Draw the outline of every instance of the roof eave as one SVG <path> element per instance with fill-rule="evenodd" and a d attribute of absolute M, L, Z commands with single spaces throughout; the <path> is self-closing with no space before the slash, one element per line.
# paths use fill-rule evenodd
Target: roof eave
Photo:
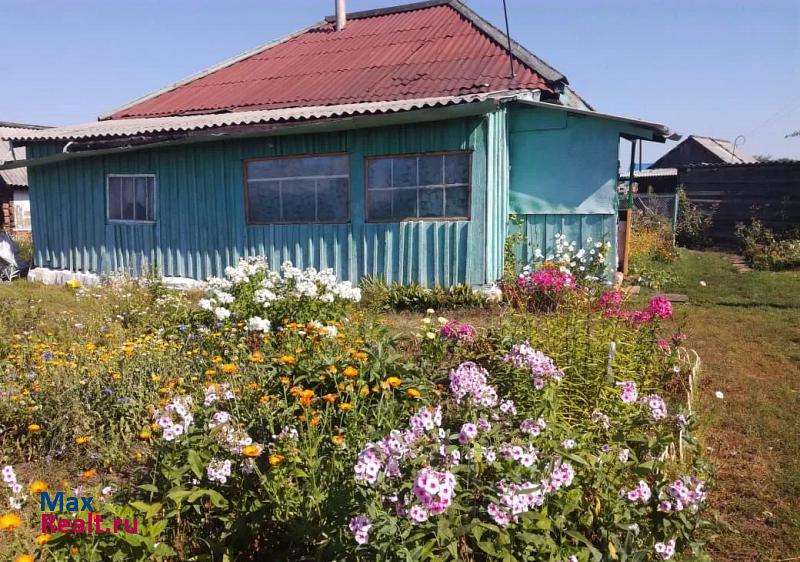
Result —
<path fill-rule="evenodd" d="M 626 138 L 642 138 L 664 143 L 667 140 L 679 140 L 681 135 L 672 131 L 666 126 L 662 124 L 618 115 L 571 107 L 545 102 L 521 98 L 514 101 L 527 105 L 565 111 L 571 113 L 592 117 L 606 119 L 625 123 L 646 129 L 652 132 L 654 138 L 648 139 L 643 136 L 628 132 L 621 134 Z"/>

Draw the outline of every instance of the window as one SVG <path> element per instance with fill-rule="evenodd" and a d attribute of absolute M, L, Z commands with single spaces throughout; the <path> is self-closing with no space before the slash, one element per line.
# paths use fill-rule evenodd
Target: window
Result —
<path fill-rule="evenodd" d="M 341 223 L 349 221 L 350 198 L 349 155 L 323 155 L 296 157 L 259 159 L 246 161 L 246 198 L 247 220 L 250 224 L 300 223 Z"/>
<path fill-rule="evenodd" d="M 155 222 L 155 175 L 137 174 L 135 175 L 109 175 L 107 179 L 107 217 L 110 222 Z"/>
<path fill-rule="evenodd" d="M 367 160 L 367 220 L 374 222 L 390 222 L 420 219 L 470 219 L 470 154 L 463 152 L 390 157 L 375 157 Z"/>
<path fill-rule="evenodd" d="M 13 207 L 14 229 L 18 231 L 31 231 L 31 218 L 29 196 L 27 191 L 14 190 L 13 195 Z"/>

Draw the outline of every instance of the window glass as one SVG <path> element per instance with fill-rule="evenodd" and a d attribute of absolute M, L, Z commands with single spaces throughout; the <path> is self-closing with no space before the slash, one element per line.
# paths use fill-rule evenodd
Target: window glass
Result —
<path fill-rule="evenodd" d="M 333 222 L 347 222 L 349 217 L 350 199 L 349 156 L 344 155 L 314 156 L 251 160 L 246 163 L 247 179 L 247 219 L 250 224 Z"/>
<path fill-rule="evenodd" d="M 388 222 L 419 219 L 467 219 L 470 215 L 470 154 L 461 152 L 452 153 L 370 158 L 367 163 L 367 221 Z"/>
<path fill-rule="evenodd" d="M 155 218 L 155 177 L 150 175 L 131 174 L 133 175 L 115 175 L 107 177 L 107 219 L 113 221 L 140 222 L 153 222 Z"/>
<path fill-rule="evenodd" d="M 13 215 L 14 229 L 18 231 L 27 231 L 31 230 L 31 220 L 29 196 L 27 191 L 15 190 L 13 193 Z"/>

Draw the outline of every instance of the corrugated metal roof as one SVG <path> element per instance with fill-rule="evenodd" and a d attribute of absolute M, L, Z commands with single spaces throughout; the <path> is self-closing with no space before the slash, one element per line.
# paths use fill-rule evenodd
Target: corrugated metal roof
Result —
<path fill-rule="evenodd" d="M 734 144 L 727 140 L 701 136 L 691 135 L 690 138 L 692 138 L 720 159 L 722 162 L 735 164 L 740 163 L 755 163 L 758 161 L 747 153 L 744 153 L 740 147 L 734 148 Z"/>
<path fill-rule="evenodd" d="M 276 109 L 215 114 L 146 118 L 135 118 L 92 122 L 79 125 L 38 130 L 20 129 L 0 129 L 0 139 L 4 138 L 22 141 L 57 140 L 73 140 L 99 138 L 125 137 L 164 132 L 181 132 L 232 126 L 301 121 L 328 118 L 396 112 L 484 101 L 488 99 L 500 99 L 515 95 L 508 92 L 494 92 L 482 94 L 472 94 L 460 96 L 416 99 L 385 102 L 372 102 L 325 106 Z"/>
<path fill-rule="evenodd" d="M 326 21 L 244 56 L 118 110 L 110 115 L 112 119 L 182 115 L 230 110 L 326 106 L 378 101 L 442 97 L 503 90 L 530 89 L 552 91 L 552 86 L 542 74 L 563 79 L 561 75 L 526 51 L 514 49 L 526 61 L 515 59 L 515 77 L 510 76 L 509 55 L 506 48 L 494 38 L 496 30 L 455 0 L 446 2 L 432 2 L 364 13 L 369 15 L 350 14 L 345 29 L 336 32 L 335 24 Z"/>
<path fill-rule="evenodd" d="M 5 134 L 12 135 L 33 131 L 28 128 L 1 126 L 5 124 L 0 121 L 0 162 L 11 160 L 24 160 L 26 157 L 25 147 L 19 147 L 12 150 L 10 142 L 1 139 Z M 12 187 L 27 187 L 28 184 L 26 168 L 13 168 L 15 169 L 0 170 L 0 182 Z"/>
<path fill-rule="evenodd" d="M 634 178 L 660 177 L 665 176 L 677 176 L 678 171 L 677 168 L 655 168 L 657 169 L 634 170 Z M 619 174 L 620 179 L 629 179 L 629 172 L 626 171 Z"/>

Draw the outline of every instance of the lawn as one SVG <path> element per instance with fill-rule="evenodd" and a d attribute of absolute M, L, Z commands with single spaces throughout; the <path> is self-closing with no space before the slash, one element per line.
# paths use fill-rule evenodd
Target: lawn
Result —
<path fill-rule="evenodd" d="M 715 486 L 711 498 L 725 525 L 711 546 L 710 553 L 715 560 L 780 560 L 800 556 L 800 433 L 797 428 L 800 415 L 800 271 L 772 272 L 757 271 L 741 274 L 734 270 L 727 256 L 719 253 L 682 251 L 679 258 L 668 267 L 677 279 L 664 290 L 687 294 L 690 304 L 676 307 L 677 317 L 688 337 L 687 343 L 699 353 L 703 362 L 700 405 L 701 436 L 707 457 L 715 466 Z M 716 391 L 724 393 L 722 400 L 715 397 Z"/>

